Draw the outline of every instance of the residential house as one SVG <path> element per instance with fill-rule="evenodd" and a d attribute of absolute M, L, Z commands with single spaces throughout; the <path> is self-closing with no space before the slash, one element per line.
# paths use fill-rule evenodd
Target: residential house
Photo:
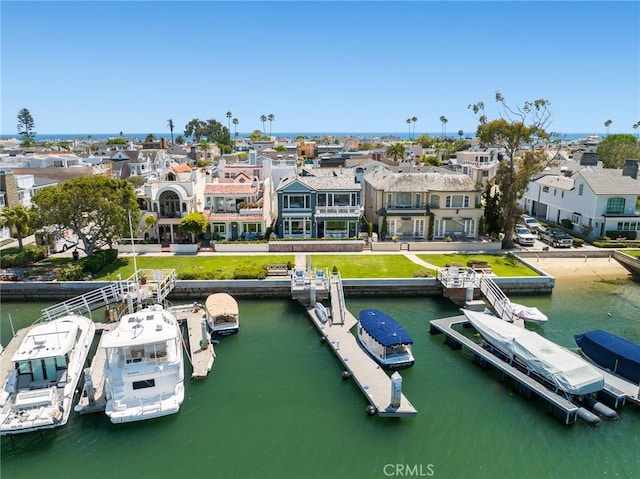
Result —
<path fill-rule="evenodd" d="M 487 182 L 493 179 L 497 172 L 499 162 L 498 158 L 498 154 L 496 150 L 467 150 L 456 152 L 455 157 L 449 159 L 449 167 L 468 176 L 479 185 L 485 186 Z"/>
<path fill-rule="evenodd" d="M 447 237 L 472 239 L 477 237 L 479 221 L 483 214 L 481 203 L 481 188 L 467 175 L 440 168 L 421 169 L 415 171 L 395 172 L 389 167 L 380 167 L 363 176 L 365 211 L 366 220 L 376 225 L 380 238 L 421 239 L 443 239 Z"/>
<path fill-rule="evenodd" d="M 536 177 L 529 183 L 522 201 L 525 212 L 540 219 L 559 224 L 564 219 L 570 220 L 575 230 L 593 238 L 606 235 L 608 231 L 631 231 L 640 232 L 640 214 L 636 209 L 636 202 L 640 192 L 640 180 L 638 180 L 638 160 L 627 160 L 622 169 L 605 169 L 598 166 L 588 166 L 580 165 L 577 171 L 567 168 L 568 161 L 558 174 L 544 174 Z"/>
<path fill-rule="evenodd" d="M 274 230 L 278 236 L 284 238 L 347 238 L 358 237 L 360 230 L 360 220 L 363 210 L 361 199 L 361 185 L 355 182 L 354 174 L 345 174 L 341 176 L 337 174 L 314 176 L 303 176 L 293 175 L 287 178 L 283 179 L 276 190 L 277 198 L 277 222 Z"/>
<path fill-rule="evenodd" d="M 125 179 L 131 177 L 138 176 L 146 179 L 155 176 L 162 177 L 163 173 L 169 166 L 171 162 L 169 157 L 163 150 L 128 150 L 124 151 L 118 151 L 105 160 L 105 163 L 110 163 L 112 168 L 114 177 Z"/>

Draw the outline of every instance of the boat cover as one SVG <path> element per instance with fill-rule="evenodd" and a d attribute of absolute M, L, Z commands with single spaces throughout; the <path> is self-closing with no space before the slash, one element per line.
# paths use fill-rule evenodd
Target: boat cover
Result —
<path fill-rule="evenodd" d="M 471 311 L 463 309 L 464 314 L 478 332 L 482 334 L 486 340 L 510 358 L 517 358 L 530 369 L 553 383 L 556 387 L 572 395 L 584 395 L 601 390 L 604 386 L 604 378 L 595 368 L 579 356 L 552 342 L 534 332 L 521 328 L 489 314 Z"/>
<path fill-rule="evenodd" d="M 206 311 L 211 317 L 224 316 L 230 316 L 237 317 L 239 312 L 238 304 L 232 296 L 226 293 L 213 293 L 207 297 L 205 304 Z"/>
<path fill-rule="evenodd" d="M 364 330 L 377 341 L 385 347 L 402 344 L 412 344 L 413 340 L 403 327 L 392 318 L 386 314 L 376 309 L 366 309 L 359 312 L 359 320 Z"/>
<path fill-rule="evenodd" d="M 576 342 L 584 354 L 599 365 L 623 377 L 636 384 L 640 384 L 640 345 L 618 336 L 601 330 L 594 330 L 583 334 L 574 336 Z"/>

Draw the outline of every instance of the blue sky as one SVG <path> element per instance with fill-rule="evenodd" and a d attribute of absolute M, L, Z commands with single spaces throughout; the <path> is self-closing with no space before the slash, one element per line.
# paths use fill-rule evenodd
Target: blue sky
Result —
<path fill-rule="evenodd" d="M 489 118 L 498 116 L 493 97 L 499 90 L 512 107 L 541 97 L 551 102 L 552 131 L 594 133 L 605 132 L 604 121 L 611 119 L 610 133 L 635 133 L 631 126 L 640 120 L 640 2 L 498 2 L 424 1 L 402 2 L 310 2 L 126 1 L 42 2 L 1 0 L 1 134 L 16 134 L 16 116 L 21 107 L 30 109 L 38 133 L 123 133 L 168 132 L 167 119 L 173 119 L 178 134 L 191 119 L 215 119 L 226 125 L 226 111 L 239 119 L 238 132 L 262 129 L 260 115 L 275 114 L 272 132 L 408 132 L 406 119 L 416 115 L 415 132 L 441 132 L 440 115 L 447 117 L 446 132 L 475 131 L 477 121 L 467 105 L 484 100 Z"/>

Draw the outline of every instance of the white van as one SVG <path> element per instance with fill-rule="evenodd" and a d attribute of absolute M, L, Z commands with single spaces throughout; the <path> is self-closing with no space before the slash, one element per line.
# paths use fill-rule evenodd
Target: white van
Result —
<path fill-rule="evenodd" d="M 48 227 L 37 231 L 35 234 L 36 244 L 39 245 L 48 247 L 49 254 L 68 251 L 67 250 L 73 248 L 77 245 L 79 239 L 77 236 L 72 230 L 68 229 L 61 230 L 54 227 Z"/>

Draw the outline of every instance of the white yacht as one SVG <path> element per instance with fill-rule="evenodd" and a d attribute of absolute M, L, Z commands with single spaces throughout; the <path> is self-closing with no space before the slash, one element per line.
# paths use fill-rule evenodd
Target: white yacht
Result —
<path fill-rule="evenodd" d="M 131 314 L 124 315 L 115 330 L 106 334 L 102 339 L 101 345 L 106 351 L 106 359 L 104 371 L 106 397 L 107 401 L 105 411 L 113 423 L 133 422 L 177 413 L 184 398 L 184 368 L 181 330 L 175 316 L 160 305 L 153 305 Z"/>
<path fill-rule="evenodd" d="M 95 325 L 91 319 L 81 315 L 69 315 L 57 319 L 36 324 L 29 329 L 11 360 L 13 367 L 0 393 L 0 435 L 10 435 L 58 427 L 67 423 L 78 383 L 83 372 L 85 364 L 95 333 Z"/>

